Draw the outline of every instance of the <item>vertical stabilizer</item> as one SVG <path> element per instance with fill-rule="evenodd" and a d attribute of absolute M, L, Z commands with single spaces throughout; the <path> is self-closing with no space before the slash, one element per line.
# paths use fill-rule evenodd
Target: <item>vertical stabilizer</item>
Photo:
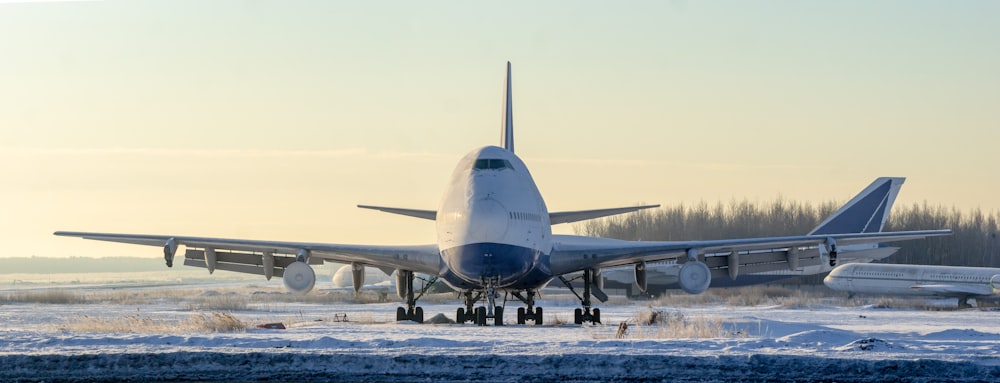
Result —
<path fill-rule="evenodd" d="M 502 121 L 501 146 L 511 152 L 514 152 L 513 122 L 512 103 L 511 67 L 510 62 L 508 60 L 504 89 L 503 108 Z"/>
<path fill-rule="evenodd" d="M 845 205 L 815 228 L 809 235 L 860 233 L 872 233 L 881 231 L 889 215 L 892 206 L 901 186 L 906 178 L 899 177 L 880 177 L 862 191 Z"/>

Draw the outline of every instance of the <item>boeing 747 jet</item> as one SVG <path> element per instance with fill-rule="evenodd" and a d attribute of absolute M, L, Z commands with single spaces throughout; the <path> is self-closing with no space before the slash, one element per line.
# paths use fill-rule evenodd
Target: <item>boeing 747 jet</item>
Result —
<path fill-rule="evenodd" d="M 593 307 L 592 296 L 603 302 L 607 297 L 601 288 L 601 268 L 633 266 L 637 283 L 644 284 L 646 262 L 672 261 L 681 264 L 676 281 L 684 291 L 696 295 L 710 287 L 714 270 L 735 279 L 742 270 L 757 270 L 777 267 L 797 269 L 803 261 L 836 263 L 838 252 L 858 248 L 876 249 L 880 243 L 951 234 L 950 230 L 879 232 L 901 178 L 881 178 L 809 234 L 779 237 L 678 241 L 629 241 L 570 235 L 553 235 L 551 226 L 651 208 L 656 205 L 577 211 L 550 212 L 524 162 L 515 154 L 510 62 L 507 66 L 500 146 L 478 147 L 459 160 L 436 211 L 374 206 L 361 207 L 435 221 L 437 236 L 434 243 L 411 246 L 361 245 L 219 238 L 172 235 L 123 234 L 58 231 L 54 235 L 161 247 L 168 267 L 173 264 L 176 251 L 184 246 L 184 265 L 263 275 L 267 278 L 281 277 L 289 290 L 304 294 L 313 288 L 316 278 L 311 266 L 328 261 L 351 264 L 355 289 L 363 286 L 366 265 L 388 272 L 397 271 L 397 292 L 406 305 L 397 309 L 397 320 L 423 322 L 424 314 L 418 302 L 425 290 L 414 291 L 415 274 L 429 275 L 426 287 L 441 281 L 460 293 L 463 303 L 456 313 L 456 322 L 504 325 L 504 307 L 497 300 L 511 297 L 523 303 L 517 310 L 516 324 L 543 324 L 543 308 L 535 305 L 539 290 L 556 279 L 565 284 L 578 296 L 582 307 L 575 309 L 574 323 L 600 322 L 600 309 Z M 574 278 L 582 279 L 582 291 L 576 292 L 571 283 Z"/>

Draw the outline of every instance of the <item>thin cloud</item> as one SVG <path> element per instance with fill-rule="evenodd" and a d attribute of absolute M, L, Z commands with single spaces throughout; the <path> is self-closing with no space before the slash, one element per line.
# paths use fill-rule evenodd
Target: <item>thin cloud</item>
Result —
<path fill-rule="evenodd" d="M 652 166 L 661 167 L 692 168 L 717 171 L 757 169 L 790 169 L 799 168 L 800 166 L 793 164 L 736 163 L 714 162 L 695 162 L 662 160 L 601 158 L 543 157 L 533 158 L 528 156 L 525 160 L 529 165 L 533 163 L 548 164 L 569 164 L 593 166 L 645 167 Z"/>
<path fill-rule="evenodd" d="M 0 5 L 9 4 L 37 3 L 65 3 L 88 2 L 93 2 L 104 1 L 102 0 L 0 0 Z"/>
<path fill-rule="evenodd" d="M 427 158 L 443 157 L 447 155 L 424 152 L 372 152 L 363 148 L 350 148 L 330 150 L 297 150 L 275 149 L 220 149 L 198 148 L 8 148 L 0 150 L 0 155 L 25 156 L 136 156 L 159 157 L 202 157 L 283 158 L 363 158 L 386 159 L 409 158 Z"/>

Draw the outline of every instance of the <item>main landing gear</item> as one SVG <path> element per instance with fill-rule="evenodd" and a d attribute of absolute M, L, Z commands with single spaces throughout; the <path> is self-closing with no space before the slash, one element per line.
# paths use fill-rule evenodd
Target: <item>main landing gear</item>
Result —
<path fill-rule="evenodd" d="M 586 322 L 596 324 L 601 323 L 600 309 L 596 308 L 592 309 L 591 300 L 591 294 L 602 302 L 606 302 L 608 298 L 600 287 L 600 272 L 593 269 L 584 269 L 582 275 L 584 287 L 582 296 L 578 294 L 572 285 L 570 281 L 561 276 L 558 277 L 567 287 L 571 291 L 581 300 L 582 308 L 577 308 L 574 313 L 574 324 L 582 324 Z"/>
<path fill-rule="evenodd" d="M 397 270 L 397 293 L 406 300 L 406 307 L 398 307 L 396 314 L 396 321 L 411 321 L 419 323 L 424 323 L 424 313 L 421 307 L 416 306 L 416 302 L 423 294 L 427 292 L 436 281 L 436 277 L 431 278 L 422 288 L 419 294 L 415 295 L 413 283 L 415 278 L 413 271 L 401 270 Z"/>
<path fill-rule="evenodd" d="M 543 309 L 540 307 L 534 307 L 535 301 L 536 291 L 532 290 L 526 290 L 526 296 L 520 294 L 520 292 L 514 292 L 513 295 L 524 303 L 525 303 L 526 307 L 519 307 L 517 313 L 517 324 L 526 324 L 527 321 L 532 321 L 536 325 L 543 325 Z"/>

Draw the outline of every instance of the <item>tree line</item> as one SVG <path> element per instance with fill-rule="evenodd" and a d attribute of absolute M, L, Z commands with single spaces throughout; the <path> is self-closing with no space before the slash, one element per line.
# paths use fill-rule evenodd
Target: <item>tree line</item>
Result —
<path fill-rule="evenodd" d="M 576 231 L 592 236 L 630 240 L 659 241 L 700 240 L 806 234 L 843 204 L 832 201 L 815 205 L 780 199 L 769 202 L 756 203 L 745 200 L 711 205 L 704 201 L 690 206 L 678 205 L 589 221 L 576 227 Z M 957 209 L 929 205 L 925 202 L 908 206 L 894 206 L 883 231 L 950 229 L 955 233 L 951 236 L 896 242 L 889 245 L 901 247 L 899 251 L 882 262 L 889 263 L 987 267 L 1000 267 L 1000 240 L 999 235 L 1000 211 L 985 213 L 979 209 L 963 212 Z"/>

